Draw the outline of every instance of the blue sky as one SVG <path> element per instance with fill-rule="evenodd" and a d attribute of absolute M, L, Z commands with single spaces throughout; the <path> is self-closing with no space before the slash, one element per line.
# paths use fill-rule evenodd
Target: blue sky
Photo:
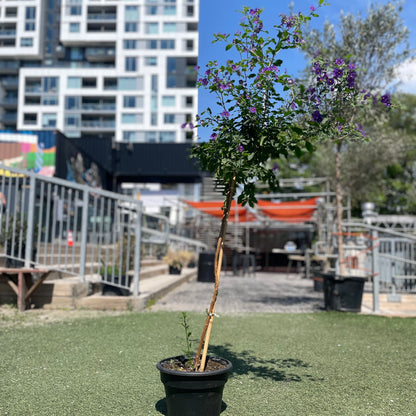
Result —
<path fill-rule="evenodd" d="M 225 44 L 221 43 L 212 44 L 213 34 L 218 32 L 225 33 L 233 33 L 238 29 L 241 16 L 238 12 L 245 6 L 264 9 L 263 18 L 266 27 L 271 28 L 275 21 L 280 21 L 280 13 L 289 14 L 289 4 L 293 3 L 295 11 L 301 11 L 308 14 L 310 6 L 318 4 L 318 0 L 265 0 L 200 0 L 199 51 L 199 65 L 203 68 L 208 61 L 216 59 L 220 62 L 225 61 L 229 55 L 225 50 Z M 327 0 L 329 5 L 319 9 L 319 18 L 313 20 L 313 27 L 319 27 L 326 19 L 335 25 L 338 23 L 341 10 L 347 13 L 356 13 L 361 12 L 364 16 L 368 7 L 372 4 L 386 4 L 389 0 Z M 401 16 L 405 24 L 410 30 L 409 40 L 412 47 L 416 49 L 416 0 L 406 0 L 403 5 L 403 11 Z M 400 73 L 400 77 L 403 83 L 402 88 L 408 92 L 416 93 L 416 63 L 403 67 Z M 287 69 L 288 73 L 294 75 L 305 68 L 306 62 L 301 52 L 292 52 L 289 59 L 285 59 L 282 69 Z M 201 88 L 199 92 L 199 112 L 208 106 L 215 107 L 215 98 L 205 90 Z M 203 139 L 207 139 L 210 133 L 208 130 L 199 128 L 198 135 Z"/>

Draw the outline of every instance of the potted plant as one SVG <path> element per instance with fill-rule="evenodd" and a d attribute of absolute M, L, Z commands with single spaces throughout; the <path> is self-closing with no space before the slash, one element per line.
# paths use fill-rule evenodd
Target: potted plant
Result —
<path fill-rule="evenodd" d="M 241 29 L 232 36 L 220 33 L 215 35 L 215 42 L 226 42 L 225 50 L 235 50 L 238 61 L 231 59 L 222 64 L 212 60 L 200 71 L 199 86 L 207 89 L 216 96 L 219 110 L 215 112 L 209 107 L 197 117 L 198 126 L 211 128 L 212 133 L 209 141 L 203 142 L 193 148 L 192 155 L 198 159 L 202 169 L 214 173 L 216 178 L 224 187 L 224 201 L 223 212 L 215 254 L 213 294 L 196 353 L 189 357 L 173 357 L 160 361 L 157 366 L 166 390 L 168 416 L 207 415 L 214 416 L 220 414 L 222 389 L 232 366 L 228 359 L 208 357 L 209 341 L 213 323 L 219 286 L 225 236 L 231 204 L 239 187 L 238 203 L 255 205 L 256 181 L 265 182 L 273 191 L 278 189 L 277 173 L 269 160 L 293 153 L 300 155 L 304 148 L 311 151 L 314 125 L 306 125 L 302 128 L 296 119 L 303 113 L 298 98 L 291 94 L 294 81 L 285 71 L 280 58 L 284 50 L 302 47 L 303 43 L 301 29 L 302 25 L 316 14 L 313 6 L 309 15 L 299 14 L 281 17 L 281 21 L 275 25 L 273 35 L 265 30 L 261 18 L 262 10 L 245 7 L 242 11 L 243 18 L 240 24 Z M 182 127 L 194 128 L 191 123 Z M 205 392 L 208 397 L 202 400 Z"/>
<path fill-rule="evenodd" d="M 359 84 L 359 76 L 360 70 L 354 62 L 349 62 L 341 58 L 330 61 L 318 53 L 312 63 L 309 88 L 302 87 L 300 91 L 302 98 L 301 102 L 305 111 L 305 121 L 317 127 L 321 139 L 330 141 L 334 144 L 335 154 L 336 221 L 337 261 L 337 273 L 321 273 L 324 279 L 324 296 L 326 309 L 344 311 L 359 312 L 361 308 L 361 302 L 365 279 L 349 272 L 348 267 L 349 258 L 344 253 L 344 231 L 342 227 L 341 155 L 347 143 L 354 140 L 366 140 L 366 133 L 360 123 L 373 122 L 377 112 L 384 106 L 389 109 L 391 105 L 389 94 L 382 95 L 364 90 Z"/>
<path fill-rule="evenodd" d="M 167 254 L 163 257 L 163 261 L 169 266 L 169 274 L 181 274 L 182 269 L 187 266 L 190 261 L 191 257 L 191 253 L 187 251 L 183 250 L 176 251 L 168 248 Z"/>

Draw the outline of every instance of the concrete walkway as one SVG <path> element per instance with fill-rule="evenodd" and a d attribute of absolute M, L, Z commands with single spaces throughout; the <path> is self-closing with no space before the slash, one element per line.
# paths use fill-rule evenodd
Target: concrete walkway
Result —
<path fill-rule="evenodd" d="M 313 291 L 313 281 L 304 279 L 301 274 L 269 273 L 260 272 L 254 277 L 244 277 L 234 276 L 230 273 L 222 274 L 216 310 L 217 314 L 226 313 L 250 313 L 254 312 L 267 313 L 297 313 L 324 312 L 323 292 Z M 150 310 L 188 311 L 202 312 L 209 307 L 212 295 L 213 283 L 200 282 L 193 280 L 181 285 L 166 295 L 158 299 Z M 380 294 L 380 311 L 378 315 L 409 317 L 416 317 L 416 294 L 402 295 L 402 302 L 387 302 L 386 294 Z M 364 293 L 361 312 L 365 314 L 373 314 L 372 307 L 372 301 L 371 284 Z"/>
<path fill-rule="evenodd" d="M 323 293 L 313 291 L 313 282 L 302 278 L 297 274 L 288 274 L 266 273 L 260 272 L 254 277 L 242 277 L 234 276 L 230 273 L 223 275 L 221 279 L 216 311 L 218 314 L 227 313 L 272 312 L 285 313 L 318 312 L 323 310 Z M 182 285 L 157 301 L 151 310 L 193 311 L 202 312 L 208 308 L 212 297 L 213 283 L 192 281 Z"/>

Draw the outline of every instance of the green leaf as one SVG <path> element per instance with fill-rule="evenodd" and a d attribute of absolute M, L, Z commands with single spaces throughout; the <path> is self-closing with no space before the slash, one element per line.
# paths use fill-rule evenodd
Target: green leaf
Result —
<path fill-rule="evenodd" d="M 225 49 L 226 51 L 230 50 L 233 46 L 233 44 L 228 44 Z"/>

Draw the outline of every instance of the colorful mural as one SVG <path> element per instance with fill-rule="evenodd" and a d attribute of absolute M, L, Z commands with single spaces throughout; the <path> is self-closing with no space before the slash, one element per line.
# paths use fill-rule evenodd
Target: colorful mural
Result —
<path fill-rule="evenodd" d="M 14 132 L 8 131 L 0 131 L 0 163 L 12 167 L 16 167 L 33 171 L 45 176 L 53 176 L 55 172 L 56 144 L 55 132 L 51 131 L 18 131 Z"/>

